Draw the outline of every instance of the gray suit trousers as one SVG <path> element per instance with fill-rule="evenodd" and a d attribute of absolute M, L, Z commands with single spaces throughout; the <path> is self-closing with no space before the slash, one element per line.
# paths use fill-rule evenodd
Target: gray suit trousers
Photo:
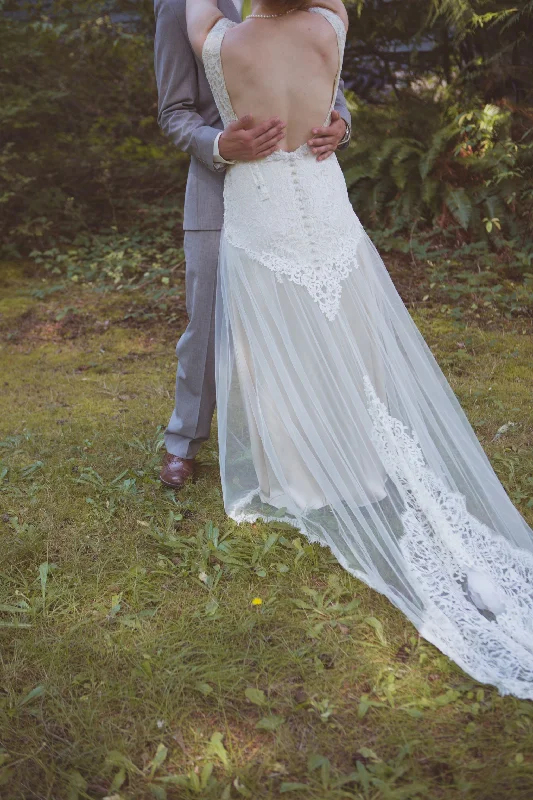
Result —
<path fill-rule="evenodd" d="M 186 230 L 184 244 L 186 263 L 186 302 L 189 322 L 177 345 L 178 366 L 176 382 L 176 405 L 165 435 L 165 445 L 169 453 L 184 458 L 194 458 L 203 442 L 209 438 L 212 418 L 216 402 L 214 336 L 216 287 L 220 238 L 220 231 L 198 230 Z"/>

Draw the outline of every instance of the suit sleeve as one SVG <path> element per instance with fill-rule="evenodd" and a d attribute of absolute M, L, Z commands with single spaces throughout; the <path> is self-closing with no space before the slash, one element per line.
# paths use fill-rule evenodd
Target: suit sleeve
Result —
<path fill-rule="evenodd" d="M 195 99 L 198 87 L 197 64 L 187 36 L 181 25 L 172 3 L 167 0 L 155 0 L 155 12 L 156 28 L 154 48 L 154 62 L 158 93 L 158 122 L 162 131 L 179 149 L 197 158 L 213 171 L 224 170 L 224 164 L 215 164 L 213 160 L 215 139 L 221 130 L 207 125 L 195 108 Z"/>
<path fill-rule="evenodd" d="M 344 83 L 341 78 L 339 85 L 338 93 L 336 98 L 335 109 L 345 121 L 347 125 L 351 127 L 351 115 L 347 107 L 346 100 L 344 94 Z M 349 142 L 348 142 L 338 148 L 341 149 L 345 149 L 349 146 Z"/>

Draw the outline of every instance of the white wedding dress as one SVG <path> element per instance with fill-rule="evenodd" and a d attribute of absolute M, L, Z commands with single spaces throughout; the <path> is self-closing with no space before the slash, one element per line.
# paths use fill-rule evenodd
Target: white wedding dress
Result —
<path fill-rule="evenodd" d="M 478 681 L 495 685 L 501 693 L 533 699 L 533 534 L 507 496 L 454 395 L 396 291 L 380 257 L 351 208 L 343 175 L 335 156 L 319 163 L 305 144 L 293 152 L 277 151 L 262 161 L 229 166 L 225 181 L 225 219 L 221 242 L 216 317 L 216 378 L 221 478 L 226 512 L 234 521 L 283 520 L 301 531 L 310 540 L 327 546 L 347 571 L 388 597 L 412 622 L 421 634 Z M 226 31 L 236 23 L 222 18 L 210 32 L 203 50 L 204 67 L 225 126 L 236 119 L 225 83 L 221 60 L 221 44 Z M 332 99 L 336 94 L 345 43 L 345 27 L 334 13 L 316 8 L 336 29 L 339 47 L 339 71 Z"/>

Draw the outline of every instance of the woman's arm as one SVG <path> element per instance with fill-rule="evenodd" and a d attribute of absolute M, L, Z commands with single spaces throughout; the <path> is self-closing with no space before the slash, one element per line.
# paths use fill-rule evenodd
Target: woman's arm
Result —
<path fill-rule="evenodd" d="M 339 16 L 343 22 L 347 31 L 349 26 L 348 14 L 342 0 L 312 0 L 311 6 L 324 8 L 333 12 Z"/>
<path fill-rule="evenodd" d="M 207 35 L 219 19 L 223 18 L 223 15 L 218 8 L 216 0 L 186 0 L 186 15 L 188 36 L 194 51 L 199 58 L 201 58 L 203 48 Z"/>

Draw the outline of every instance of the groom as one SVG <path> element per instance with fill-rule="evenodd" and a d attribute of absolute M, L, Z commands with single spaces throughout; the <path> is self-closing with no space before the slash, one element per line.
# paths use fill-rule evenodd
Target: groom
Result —
<path fill-rule="evenodd" d="M 248 115 L 224 129 L 201 63 L 194 54 L 186 33 L 186 0 L 155 0 L 156 33 L 155 42 L 155 67 L 159 98 L 158 121 L 164 133 L 181 149 L 191 156 L 184 206 L 184 249 L 186 261 L 186 304 L 189 322 L 177 345 L 178 366 L 176 385 L 176 406 L 165 434 L 166 453 L 160 477 L 165 486 L 180 488 L 194 472 L 194 459 L 202 443 L 208 439 L 215 406 L 214 315 L 219 243 L 223 219 L 223 183 L 226 166 L 239 161 L 249 162 L 263 157 L 273 151 L 284 135 L 284 124 L 278 119 L 270 119 L 258 126 Z M 338 148 L 347 147 L 350 139 L 350 115 L 346 107 L 341 83 L 330 127 L 317 129 L 309 143 L 319 159 L 326 158 Z M 238 23 L 241 19 L 243 0 L 219 0 L 218 5 L 224 15 Z"/>

